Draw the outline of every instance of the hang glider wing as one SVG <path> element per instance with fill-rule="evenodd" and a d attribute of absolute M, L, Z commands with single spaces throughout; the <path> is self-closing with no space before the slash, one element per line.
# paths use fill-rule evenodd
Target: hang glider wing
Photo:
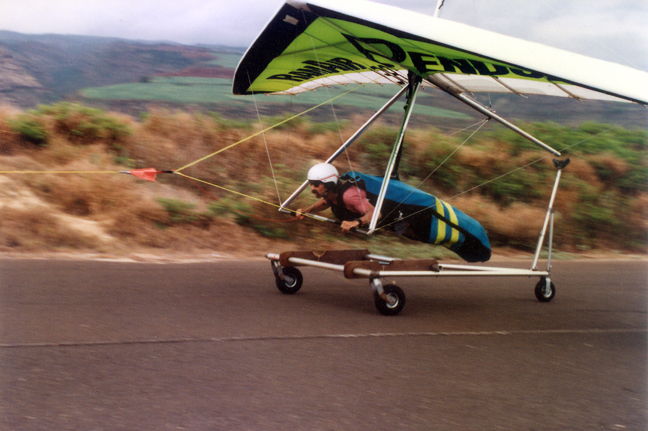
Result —
<path fill-rule="evenodd" d="M 648 105 L 648 73 L 624 66 L 580 55 L 386 5 L 360 0 L 316 0 L 308 1 L 288 0 L 269 23 L 243 57 L 237 68 L 233 85 L 233 94 L 273 93 L 295 94 L 325 86 L 354 83 L 405 84 L 410 71 L 423 78 L 424 85 L 443 87 L 455 93 L 489 92 L 546 95 L 586 99 L 626 101 Z"/>

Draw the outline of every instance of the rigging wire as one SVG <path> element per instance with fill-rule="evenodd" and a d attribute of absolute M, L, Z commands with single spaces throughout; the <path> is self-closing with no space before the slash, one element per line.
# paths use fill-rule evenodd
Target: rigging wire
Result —
<path fill-rule="evenodd" d="M 482 121 L 478 128 L 473 132 L 449 155 L 429 174 L 416 186 L 417 188 L 438 170 L 465 144 L 488 122 L 491 119 L 489 118 Z"/>
<path fill-rule="evenodd" d="M 279 204 L 281 205 L 281 198 L 276 177 L 269 150 L 266 138 L 265 133 L 260 134 L 263 138 L 264 144 L 266 151 L 272 176 L 276 191 L 278 199 Z M 263 125 L 262 123 L 260 114 L 256 100 L 255 94 L 253 91 L 252 96 L 256 112 L 260 127 L 263 129 Z M 251 79 L 248 71 L 247 75 L 250 86 L 252 85 Z"/>
<path fill-rule="evenodd" d="M 174 173 L 194 181 L 215 187 L 228 192 L 260 202 L 269 205 L 280 208 L 280 206 L 256 197 L 224 187 L 224 186 L 219 185 L 194 177 L 188 175 L 178 171 L 175 171 Z"/>
<path fill-rule="evenodd" d="M 339 120 L 336 113 L 335 107 L 332 101 L 330 102 L 333 117 L 338 129 L 338 133 L 340 138 L 340 142 L 345 142 L 342 134 L 342 130 L 340 126 Z M 355 172 L 353 165 L 351 161 L 347 146 L 344 150 L 344 153 L 347 159 L 347 162 L 351 171 L 351 172 Z M 319 60 L 317 52 L 312 36 L 309 35 L 314 54 L 317 62 L 319 65 Z M 326 86 L 327 95 L 330 101 L 330 90 L 329 86 Z"/>

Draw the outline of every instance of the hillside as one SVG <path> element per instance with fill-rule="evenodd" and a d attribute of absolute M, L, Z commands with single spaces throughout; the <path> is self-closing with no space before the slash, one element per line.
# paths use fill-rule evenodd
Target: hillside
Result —
<path fill-rule="evenodd" d="M 122 83 L 139 82 L 153 76 L 173 76 L 184 71 L 190 73 L 200 68 L 201 73 L 217 74 L 222 67 L 212 63 L 218 58 L 214 50 L 225 53 L 233 51 L 228 48 L 190 46 L 168 43 L 148 43 L 112 38 L 52 35 L 26 35 L 0 30 L 0 70 L 7 73 L 0 73 L 0 102 L 24 108 L 76 97 L 78 90 L 89 87 L 98 87 Z M 221 70 L 219 76 L 227 76 L 232 74 Z"/>
<path fill-rule="evenodd" d="M 316 123 L 298 118 L 259 136 L 259 126 L 252 123 L 234 122 L 217 115 L 153 110 L 137 118 L 63 102 L 30 111 L 0 110 L 0 199 L 0 252 L 23 253 L 44 252 L 95 252 L 115 256 L 137 253 L 212 253 L 228 255 L 257 255 L 277 249 L 305 248 L 360 247 L 388 255 L 454 257 L 443 248 L 420 244 L 386 232 L 372 238 L 341 234 L 336 226 L 314 221 L 297 221 L 276 211 L 279 194 L 283 200 L 303 181 L 308 167 L 332 153 L 363 119 L 356 117 L 338 131 L 339 123 Z M 541 226 L 555 171 L 547 155 L 512 133 L 500 130 L 482 132 L 466 142 L 471 130 L 452 136 L 432 128 L 410 130 L 405 141 L 407 150 L 400 169 L 404 181 L 444 199 L 483 223 L 495 248 L 531 252 Z M 528 124 L 526 128 L 544 140 L 553 141 L 560 137 L 573 161 L 566 170 L 556 202 L 557 224 L 554 240 L 559 251 L 575 253 L 610 249 L 626 253 L 646 253 L 648 241 L 648 199 L 647 132 L 591 123 L 574 128 L 547 123 Z M 379 124 L 360 139 L 337 166 L 342 172 L 355 166 L 372 175 L 381 173 L 396 130 Z M 187 176 L 160 174 L 155 184 L 118 172 L 151 166 L 159 170 L 176 170 L 211 154 L 215 154 L 182 171 Z M 307 206 L 314 199 L 306 193 L 293 207 Z M 265 117 L 264 127 L 282 122 L 281 118 Z M 444 163 L 451 154 L 452 163 Z"/>

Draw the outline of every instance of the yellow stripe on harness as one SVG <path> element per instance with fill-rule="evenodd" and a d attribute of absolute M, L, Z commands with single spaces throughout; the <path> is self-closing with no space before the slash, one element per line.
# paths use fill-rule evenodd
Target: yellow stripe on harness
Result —
<path fill-rule="evenodd" d="M 443 203 L 446 208 L 447 208 L 450 220 L 455 226 L 458 225 L 458 219 L 455 212 L 453 207 L 447 204 Z M 450 240 L 443 245 L 450 246 L 458 241 L 460 232 L 456 228 L 451 228 L 452 234 Z"/>
<path fill-rule="evenodd" d="M 439 219 L 437 219 L 437 233 L 435 241 L 435 244 L 440 244 L 444 241 L 446 234 L 446 223 Z M 441 215 L 445 215 L 444 207 L 442 201 L 435 197 L 436 205 L 436 212 Z"/>

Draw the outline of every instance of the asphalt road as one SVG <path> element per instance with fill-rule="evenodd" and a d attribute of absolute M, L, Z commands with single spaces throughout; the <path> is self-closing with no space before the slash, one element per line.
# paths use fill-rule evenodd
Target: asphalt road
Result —
<path fill-rule="evenodd" d="M 304 268 L 305 286 L 295 295 L 283 295 L 276 289 L 268 261 L 225 261 L 185 264 L 153 264 L 85 261 L 0 259 L 0 427 L 4 430 L 590 430 L 646 430 L 648 426 L 647 342 L 648 266 L 645 261 L 555 261 L 553 277 L 558 292 L 552 303 L 538 303 L 533 293 L 537 278 L 399 279 L 398 283 L 405 291 L 408 301 L 400 316 L 387 317 L 377 314 L 367 280 L 345 280 L 339 273 Z M 511 266 L 526 267 L 528 262 L 517 262 Z"/>

